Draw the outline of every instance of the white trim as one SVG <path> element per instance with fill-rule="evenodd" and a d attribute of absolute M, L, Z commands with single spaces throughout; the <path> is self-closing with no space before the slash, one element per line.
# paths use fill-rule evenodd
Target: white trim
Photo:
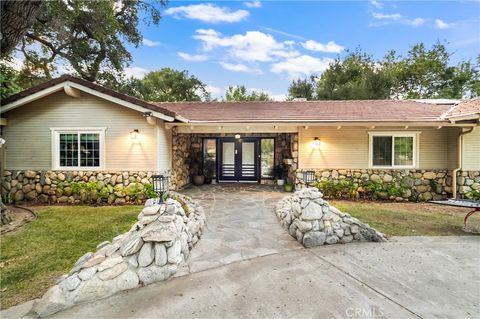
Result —
<path fill-rule="evenodd" d="M 27 96 L 18 100 L 5 105 L 1 107 L 1 114 L 20 106 L 31 102 L 46 96 L 61 90 L 65 90 L 66 87 L 77 89 L 84 92 L 106 100 L 126 107 L 143 113 L 147 112 L 151 112 L 153 116 L 171 122 L 175 120 L 175 118 L 156 111 L 151 110 L 146 108 L 129 102 L 89 88 L 77 83 L 69 81 L 65 81 L 35 93 Z"/>
<path fill-rule="evenodd" d="M 369 169 L 413 169 L 418 168 L 419 158 L 418 159 L 419 149 L 419 136 L 422 132 L 412 132 L 390 131 L 370 131 L 369 133 L 368 131 L 369 139 L 368 164 Z M 394 165 L 394 153 L 395 152 L 394 141 L 392 141 L 392 166 L 379 166 L 373 165 L 373 136 L 385 136 L 394 138 L 397 137 L 413 137 L 413 144 L 412 165 Z"/>
<path fill-rule="evenodd" d="M 106 152 L 105 139 L 105 135 L 106 127 L 96 127 L 74 128 L 50 128 L 51 132 L 51 140 L 52 162 L 52 170 L 64 171 L 83 170 L 93 170 L 91 171 L 104 170 L 105 168 L 105 158 Z M 59 135 L 63 133 L 98 133 L 100 138 L 100 166 L 96 167 L 88 166 L 71 166 L 67 167 L 63 166 L 60 166 L 59 151 Z"/>

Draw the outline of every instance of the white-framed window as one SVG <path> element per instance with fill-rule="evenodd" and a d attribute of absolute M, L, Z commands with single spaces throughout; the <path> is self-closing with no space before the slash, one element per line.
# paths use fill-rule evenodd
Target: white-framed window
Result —
<path fill-rule="evenodd" d="M 417 148 L 419 132 L 369 132 L 369 166 L 372 168 L 413 168 L 417 167 L 418 160 L 417 156 L 418 152 Z"/>
<path fill-rule="evenodd" d="M 105 128 L 51 128 L 52 136 L 52 166 L 54 170 L 91 170 L 102 169 L 104 166 Z"/>

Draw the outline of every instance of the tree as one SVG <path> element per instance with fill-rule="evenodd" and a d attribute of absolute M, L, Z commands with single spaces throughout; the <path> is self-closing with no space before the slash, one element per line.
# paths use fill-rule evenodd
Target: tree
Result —
<path fill-rule="evenodd" d="M 270 101 L 272 100 L 268 94 L 264 92 L 252 91 L 248 94 L 247 89 L 244 85 L 240 85 L 238 86 L 229 86 L 229 87 L 226 91 L 226 98 L 225 96 L 226 101 Z"/>
<path fill-rule="evenodd" d="M 43 9 L 36 19 L 32 27 L 28 29 L 19 49 L 23 54 L 26 60 L 26 68 L 40 70 L 49 79 L 58 66 L 70 67 L 83 78 L 90 81 L 95 81 L 104 71 L 113 72 L 121 72 L 127 63 L 131 61 L 131 56 L 124 44 L 130 44 L 136 47 L 142 42 L 142 36 L 138 28 L 139 22 L 159 24 L 160 13 L 155 4 L 165 5 L 165 0 L 147 1 L 138 0 L 106 1 L 72 0 L 54 0 L 45 2 Z"/>
<path fill-rule="evenodd" d="M 179 71 L 169 68 L 164 68 L 160 70 L 150 72 L 142 79 L 131 78 L 118 84 L 114 84 L 116 81 L 110 81 L 106 84 L 112 88 L 129 95 L 134 96 L 146 101 L 168 102 L 187 101 L 193 101 L 210 100 L 210 95 L 206 88 L 206 84 L 193 75 L 189 75 L 188 71 Z"/>
<path fill-rule="evenodd" d="M 382 66 L 377 64 L 370 55 L 363 53 L 358 49 L 356 51 L 348 53 L 343 59 L 337 58 L 320 77 L 316 89 L 317 99 L 324 100 L 339 100 L 344 99 L 348 100 L 355 99 L 386 99 L 390 97 L 392 83 L 392 79 L 390 75 Z"/>
<path fill-rule="evenodd" d="M 1 50 L 0 51 L 2 57 L 4 57 L 11 53 L 15 47 L 21 40 L 27 31 L 33 24 L 37 16 L 40 12 L 43 4 L 42 0 L 36 0 L 32 1 L 28 0 L 20 1 L 12 1 L 2 0 L 0 4 L 0 40 L 1 38 L 0 46 Z"/>
<path fill-rule="evenodd" d="M 304 98 L 307 100 L 316 100 L 315 91 L 316 87 L 317 83 L 316 83 L 318 79 L 316 75 L 311 75 L 309 78 L 293 80 L 288 89 L 288 93 L 287 100 L 292 100 L 296 98 Z"/>

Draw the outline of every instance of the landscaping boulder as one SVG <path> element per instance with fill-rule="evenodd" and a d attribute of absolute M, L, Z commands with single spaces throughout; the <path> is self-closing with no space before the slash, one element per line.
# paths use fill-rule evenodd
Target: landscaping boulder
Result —
<path fill-rule="evenodd" d="M 320 246 L 325 244 L 346 243 L 363 240 L 374 241 L 386 241 L 386 236 L 368 225 L 349 215 L 341 212 L 337 209 L 329 205 L 327 201 L 323 200 L 323 194 L 316 188 L 312 187 L 302 189 L 283 199 L 276 206 L 276 213 L 281 223 L 282 227 L 286 229 L 288 233 L 306 247 Z"/>
<path fill-rule="evenodd" d="M 95 253 L 90 252 L 80 257 L 68 275 L 64 275 L 58 284 L 48 290 L 45 294 L 34 306 L 33 310 L 38 316 L 43 317 L 65 309 L 79 303 L 92 301 L 107 297 L 120 291 L 168 279 L 180 268 L 180 264 L 188 257 L 189 251 L 201 236 L 205 221 L 205 215 L 202 207 L 188 197 L 178 194 L 170 194 L 171 198 L 164 204 L 159 204 L 157 200 L 152 199 L 147 201 L 143 210 L 138 216 L 138 221 L 134 224 L 129 232 L 113 238 L 112 242 L 104 242 L 98 245 Z M 167 213 L 167 204 L 169 208 Z"/>

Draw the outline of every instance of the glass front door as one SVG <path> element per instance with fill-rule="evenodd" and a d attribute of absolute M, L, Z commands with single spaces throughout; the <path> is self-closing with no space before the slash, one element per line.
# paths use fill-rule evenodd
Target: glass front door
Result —
<path fill-rule="evenodd" d="M 219 164 L 219 181 L 257 181 L 259 178 L 259 138 L 245 138 L 241 139 L 227 138 L 221 138 L 219 142 L 220 153 Z"/>

